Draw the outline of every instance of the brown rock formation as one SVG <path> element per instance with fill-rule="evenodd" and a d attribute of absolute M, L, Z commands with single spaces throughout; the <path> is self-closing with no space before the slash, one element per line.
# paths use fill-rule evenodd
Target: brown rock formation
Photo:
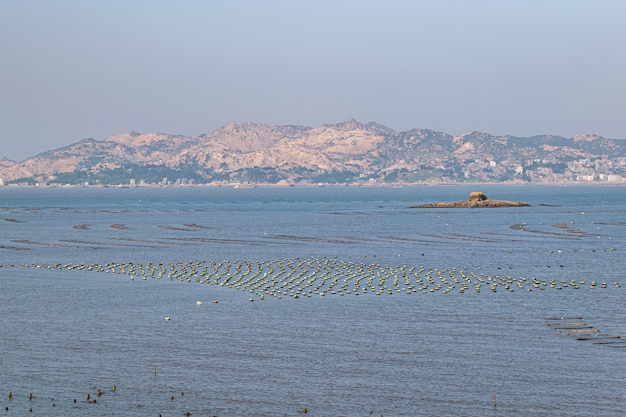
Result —
<path fill-rule="evenodd" d="M 470 196 L 467 200 L 455 202 L 448 202 L 430 203 L 408 207 L 411 208 L 489 208 L 512 207 L 525 207 L 531 205 L 527 203 L 504 200 L 490 200 L 481 192 L 471 192 Z"/>

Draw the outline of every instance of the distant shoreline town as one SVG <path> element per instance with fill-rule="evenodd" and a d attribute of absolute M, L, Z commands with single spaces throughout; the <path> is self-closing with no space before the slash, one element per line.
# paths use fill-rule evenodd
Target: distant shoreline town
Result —
<path fill-rule="evenodd" d="M 626 186 L 626 181 L 612 182 L 587 181 L 559 182 L 433 182 L 380 184 L 376 183 L 329 183 L 307 184 L 283 184 L 261 183 L 250 184 L 228 183 L 229 184 L 215 183 L 199 184 L 191 182 L 188 183 L 184 181 L 164 184 L 158 183 L 101 184 L 39 183 L 32 184 L 26 183 L 14 183 L 4 184 L 0 179 L 0 188 L 13 189 L 71 188 L 78 189 L 127 189 L 131 188 L 162 189 L 189 188 L 225 188 L 242 189 L 265 188 L 314 188 L 333 187 L 376 188 L 433 187 L 464 186 L 534 186 L 538 187 L 547 186 L 573 187 L 578 186 L 594 186 L 617 187 Z"/>

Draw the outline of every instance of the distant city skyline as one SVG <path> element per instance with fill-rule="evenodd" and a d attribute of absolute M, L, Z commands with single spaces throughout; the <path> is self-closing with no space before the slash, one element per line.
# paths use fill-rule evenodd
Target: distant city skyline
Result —
<path fill-rule="evenodd" d="M 609 138 L 626 139 L 626 123 L 622 122 L 626 93 L 626 25 L 626 1 L 459 1 L 335 1 L 297 2 L 285 0 L 216 2 L 147 0 L 98 2 L 25 0 L 0 2 L 0 155 L 16 161 L 90 137 L 100 140 L 112 135 L 131 131 L 199 135 L 234 122 L 317 126 L 354 118 L 362 122 L 374 121 L 399 131 L 423 127 L 456 135 L 471 131 L 517 136 L 595 134 Z"/>

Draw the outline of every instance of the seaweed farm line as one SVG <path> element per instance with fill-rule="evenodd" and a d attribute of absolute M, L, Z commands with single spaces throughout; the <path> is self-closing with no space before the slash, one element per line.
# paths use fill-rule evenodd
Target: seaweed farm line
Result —
<path fill-rule="evenodd" d="M 347 262 L 333 258 L 316 258 L 302 259 L 293 259 L 256 261 L 198 261 L 158 263 L 149 262 L 144 263 L 66 264 L 20 264 L 26 268 L 34 268 L 87 271 L 128 275 L 132 279 L 164 279 L 222 286 L 248 292 L 261 297 L 266 295 L 278 298 L 285 296 L 294 298 L 333 295 L 362 295 L 370 293 L 376 295 L 402 293 L 408 294 L 419 293 L 425 294 L 437 292 L 445 294 L 455 291 L 462 293 L 473 290 L 479 294 L 483 288 L 493 292 L 500 290 L 513 292 L 518 291 L 578 289 L 582 288 L 599 289 L 607 288 L 608 283 L 573 279 L 567 280 L 543 279 L 494 275 L 469 271 L 465 268 L 440 269 L 404 265 L 400 266 Z M 617 280 L 609 284 L 617 288 L 622 288 Z"/>
<path fill-rule="evenodd" d="M 583 317 L 552 317 L 545 319 L 547 325 L 558 333 L 562 334 L 566 336 L 571 336 L 575 337 L 577 341 L 585 341 L 590 342 L 595 345 L 602 345 L 614 348 L 626 348 L 626 340 L 622 340 L 622 336 L 603 332 L 599 329 L 583 321 Z"/>

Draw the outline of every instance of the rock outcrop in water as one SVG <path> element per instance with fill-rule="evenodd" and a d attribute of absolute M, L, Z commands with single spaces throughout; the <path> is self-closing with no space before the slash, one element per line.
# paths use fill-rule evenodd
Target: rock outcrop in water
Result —
<path fill-rule="evenodd" d="M 512 207 L 520 207 L 531 206 L 528 203 L 504 200 L 489 200 L 486 195 L 481 192 L 471 192 L 469 197 L 467 200 L 455 202 L 448 202 L 430 203 L 409 207 L 412 208 L 489 208 Z"/>

